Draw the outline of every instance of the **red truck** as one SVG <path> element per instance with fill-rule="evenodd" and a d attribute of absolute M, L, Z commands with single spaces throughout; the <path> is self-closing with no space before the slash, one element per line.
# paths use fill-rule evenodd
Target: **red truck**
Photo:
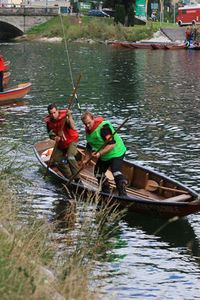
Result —
<path fill-rule="evenodd" d="M 196 4 L 197 5 L 187 5 L 183 7 L 178 8 L 178 14 L 176 18 L 176 23 L 180 26 L 187 25 L 191 25 L 200 24 L 200 5 Z"/>

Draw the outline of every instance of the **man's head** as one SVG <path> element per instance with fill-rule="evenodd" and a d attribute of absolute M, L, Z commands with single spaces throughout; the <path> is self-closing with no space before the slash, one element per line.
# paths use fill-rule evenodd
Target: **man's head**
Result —
<path fill-rule="evenodd" d="M 94 122 L 94 117 L 92 113 L 87 111 L 88 112 L 84 112 L 81 117 L 82 121 L 85 125 L 86 127 L 89 131 L 93 128 Z"/>
<path fill-rule="evenodd" d="M 56 104 L 50 104 L 48 107 L 48 111 L 51 118 L 55 120 L 57 120 L 59 116 L 59 112 L 57 108 Z"/>

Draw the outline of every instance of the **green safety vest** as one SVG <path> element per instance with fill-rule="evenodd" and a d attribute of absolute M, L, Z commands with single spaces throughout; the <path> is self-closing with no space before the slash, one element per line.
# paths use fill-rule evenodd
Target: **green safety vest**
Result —
<path fill-rule="evenodd" d="M 108 124 L 110 127 L 113 134 L 115 131 L 111 123 L 107 121 L 102 121 L 97 127 L 91 134 L 86 134 L 86 137 L 87 141 L 93 149 L 93 150 L 97 151 L 100 147 L 105 142 L 101 136 L 101 129 L 103 125 Z M 110 152 L 106 153 L 101 156 L 101 160 L 106 161 L 112 158 L 121 156 L 125 153 L 126 149 L 126 148 L 122 140 L 117 133 L 113 137 L 116 142 L 115 146 Z"/>

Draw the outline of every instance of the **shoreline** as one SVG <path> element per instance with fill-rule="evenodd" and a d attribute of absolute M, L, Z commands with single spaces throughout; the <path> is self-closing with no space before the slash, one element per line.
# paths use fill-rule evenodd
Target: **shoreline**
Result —
<path fill-rule="evenodd" d="M 35 34 L 28 35 L 24 34 L 24 35 L 18 37 L 13 40 L 16 41 L 23 41 L 38 42 L 42 42 L 59 43 L 63 42 L 63 38 L 61 37 L 50 37 L 52 38 L 47 37 L 43 37 L 39 35 L 33 35 Z M 142 43 L 148 42 L 151 43 L 159 43 L 178 44 L 182 44 L 185 42 L 182 40 L 171 41 L 160 29 L 158 31 L 154 33 L 152 38 L 148 39 L 143 39 L 136 41 L 135 42 Z M 89 38 L 81 38 L 81 37 L 74 40 L 68 40 L 68 42 L 75 42 L 87 44 L 96 44 L 100 43 L 108 45 L 111 42 L 121 42 L 123 41 L 107 39 L 107 40 L 97 40 L 87 37 Z M 134 42 L 133 41 L 130 41 L 127 40 L 122 42 L 124 43 Z"/>

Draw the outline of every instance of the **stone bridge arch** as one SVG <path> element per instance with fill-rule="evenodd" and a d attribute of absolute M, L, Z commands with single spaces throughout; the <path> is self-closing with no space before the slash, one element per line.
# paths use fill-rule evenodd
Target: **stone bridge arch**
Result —
<path fill-rule="evenodd" d="M 35 27 L 49 20 L 53 17 L 58 15 L 59 13 L 59 8 L 57 7 L 45 7 L 35 8 L 31 7 L 27 8 L 24 7 L 20 8 L 1 8 L 0 11 L 0 41 L 5 41 L 16 37 L 22 35 L 27 32 L 34 27 Z"/>
<path fill-rule="evenodd" d="M 8 19 L 8 21 L 5 20 L 4 22 L 0 21 L 0 40 L 7 40 L 17 37 L 15 36 L 19 36 L 23 35 L 23 31 L 21 27 L 21 29 L 17 27 L 16 28 L 16 24 L 11 24 L 11 23 Z"/>

